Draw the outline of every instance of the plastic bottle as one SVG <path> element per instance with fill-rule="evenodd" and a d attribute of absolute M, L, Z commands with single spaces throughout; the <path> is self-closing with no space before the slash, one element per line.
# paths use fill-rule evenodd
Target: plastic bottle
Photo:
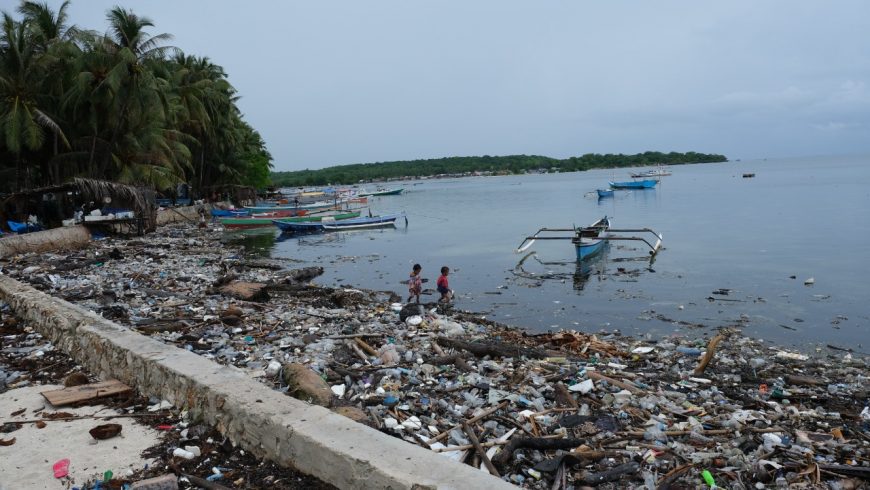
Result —
<path fill-rule="evenodd" d="M 667 440 L 667 437 L 663 431 L 656 426 L 651 426 L 645 431 L 643 436 L 645 440 L 652 441 L 661 441 L 663 442 Z"/>
<path fill-rule="evenodd" d="M 704 469 L 701 474 L 704 481 L 709 487 L 711 489 L 713 489 L 718 488 L 712 475 L 709 470 Z"/>
<path fill-rule="evenodd" d="M 684 346 L 678 346 L 676 349 L 677 352 L 687 355 L 692 356 L 699 356 L 703 353 L 700 349 Z"/>

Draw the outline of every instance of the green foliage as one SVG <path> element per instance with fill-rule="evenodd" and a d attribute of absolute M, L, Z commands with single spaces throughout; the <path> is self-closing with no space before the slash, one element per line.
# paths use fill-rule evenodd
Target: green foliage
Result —
<path fill-rule="evenodd" d="M 227 183 L 267 186 L 271 158 L 259 134 L 244 121 L 236 105 L 237 95 L 222 69 L 204 57 L 186 56 L 177 48 L 165 44 L 171 40 L 170 34 L 149 34 L 154 22 L 120 6 L 107 11 L 107 34 L 80 29 L 67 23 L 67 0 L 55 12 L 44 2 L 22 1 L 17 11 L 20 19 L 4 11 L 0 28 L 0 174 L 6 177 L 0 184 L 0 190 L 55 184 L 80 176 L 147 185 L 160 189 L 174 188 L 176 183 L 187 182 L 196 187 Z"/>
<path fill-rule="evenodd" d="M 272 181 L 276 186 L 287 187 L 333 184 L 350 184 L 362 181 L 373 181 L 399 178 L 444 175 L 458 175 L 482 172 L 512 174 L 541 171 L 548 172 L 568 172 L 588 170 L 594 168 L 610 168 L 697 163 L 727 162 L 725 155 L 695 153 L 649 152 L 633 155 L 611 154 L 587 154 L 580 157 L 571 157 L 563 160 L 540 156 L 516 155 L 496 157 L 486 155 L 479 157 L 451 157 L 436 159 L 344 165 L 315 170 L 308 170 L 289 172 L 272 172 Z"/>

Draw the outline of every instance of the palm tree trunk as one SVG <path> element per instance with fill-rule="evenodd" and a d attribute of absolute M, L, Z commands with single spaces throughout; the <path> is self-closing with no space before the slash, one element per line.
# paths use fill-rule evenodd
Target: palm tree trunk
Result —
<path fill-rule="evenodd" d="M 49 185 L 59 184 L 59 176 L 60 170 L 59 165 L 57 161 L 58 151 L 58 136 L 57 132 L 54 132 L 53 145 L 53 156 L 52 160 L 49 165 Z"/>
<path fill-rule="evenodd" d="M 16 190 L 20 192 L 23 188 L 24 178 L 20 151 L 16 153 Z"/>
<path fill-rule="evenodd" d="M 205 145 L 204 141 L 201 146 L 200 165 L 199 186 L 198 192 L 200 195 L 202 194 L 204 178 L 204 167 Z"/>
<path fill-rule="evenodd" d="M 95 153 L 96 141 L 96 134 L 92 138 L 92 146 L 89 159 L 88 166 L 88 175 L 92 178 L 94 178 L 94 169 L 95 171 L 94 164 Z"/>

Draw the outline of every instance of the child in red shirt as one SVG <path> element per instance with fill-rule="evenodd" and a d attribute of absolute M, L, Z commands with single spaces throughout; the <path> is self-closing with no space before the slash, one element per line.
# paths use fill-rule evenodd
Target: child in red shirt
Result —
<path fill-rule="evenodd" d="M 452 290 L 449 289 L 448 277 L 449 271 L 448 267 L 445 266 L 441 268 L 441 275 L 437 281 L 437 289 L 441 296 L 438 302 L 449 303 L 452 298 L 453 294 Z"/>

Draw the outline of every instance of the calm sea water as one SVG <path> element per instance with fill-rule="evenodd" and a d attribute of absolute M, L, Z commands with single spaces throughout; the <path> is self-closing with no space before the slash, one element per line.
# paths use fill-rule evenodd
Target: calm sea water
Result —
<path fill-rule="evenodd" d="M 226 241 L 245 244 L 252 253 L 291 258 L 323 266 L 327 272 L 316 281 L 324 285 L 345 285 L 407 293 L 404 282 L 414 263 L 420 263 L 432 289 L 442 264 L 451 267 L 450 283 L 458 294 L 457 307 L 485 313 L 489 318 L 537 331 L 564 328 L 592 331 L 617 329 L 630 335 L 696 335 L 699 330 L 738 325 L 749 335 L 789 345 L 833 344 L 870 352 L 870 346 L 859 345 L 868 339 L 870 292 L 867 275 L 870 257 L 870 157 L 833 157 L 676 166 L 655 190 L 617 191 L 614 198 L 599 199 L 591 194 L 610 180 L 628 180 L 628 170 L 598 170 L 579 173 L 431 180 L 400 184 L 406 189 L 403 195 L 370 199 L 373 213 L 407 212 L 408 227 L 286 238 L 271 230 L 245 234 L 226 234 Z M 519 270 L 516 265 L 525 255 L 514 252 L 524 237 L 542 227 L 569 227 L 589 224 L 604 215 L 611 217 L 614 228 L 651 228 L 664 235 L 664 248 L 650 265 L 645 249 L 632 242 L 613 242 L 598 259 L 578 266 L 570 241 L 537 242 Z M 741 178 L 750 171 L 756 178 Z"/>

